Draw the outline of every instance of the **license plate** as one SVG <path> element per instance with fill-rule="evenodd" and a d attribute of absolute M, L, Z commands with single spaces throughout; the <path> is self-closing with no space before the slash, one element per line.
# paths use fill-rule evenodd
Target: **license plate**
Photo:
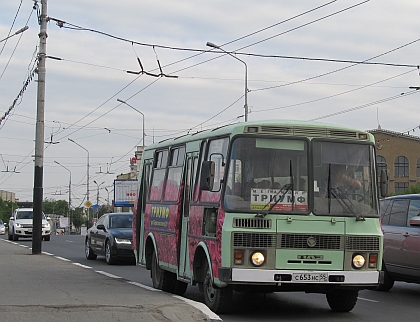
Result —
<path fill-rule="evenodd" d="M 28 229 L 27 231 L 28 233 L 32 233 L 32 229 Z"/>
<path fill-rule="evenodd" d="M 292 281 L 297 282 L 328 282 L 328 274 L 326 273 L 294 273 L 296 274 L 292 274 Z"/>

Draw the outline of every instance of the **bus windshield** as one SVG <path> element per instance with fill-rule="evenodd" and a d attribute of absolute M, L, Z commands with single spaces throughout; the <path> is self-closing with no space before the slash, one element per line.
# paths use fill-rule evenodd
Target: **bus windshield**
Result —
<path fill-rule="evenodd" d="M 364 216 L 377 216 L 375 194 L 372 187 L 372 181 L 374 168 L 372 164 L 373 149 L 370 145 L 316 140 L 312 141 L 297 139 L 291 139 L 238 137 L 232 143 L 224 199 L 225 210 L 258 213 L 302 213 L 306 214 L 311 211 L 316 215 L 353 216 L 358 220 L 363 220 Z M 309 166 L 309 144 L 312 144 L 313 166 Z M 313 178 L 313 191 L 309 192 L 312 187 L 309 183 L 309 178 Z M 313 203 L 308 201 L 313 197 Z M 313 209 L 309 207 L 313 204 Z"/>
<path fill-rule="evenodd" d="M 354 216 L 359 220 L 363 219 L 363 216 L 373 216 L 377 214 L 375 195 L 372 184 L 372 178 L 376 178 L 373 172 L 374 168 L 372 164 L 373 156 L 373 147 L 365 144 L 344 143 L 319 141 L 314 141 L 313 146 L 314 170 L 314 214 L 325 215 L 332 214 L 346 216 Z"/>
<path fill-rule="evenodd" d="M 229 164 L 229 170 L 227 178 L 224 199 L 225 208 L 234 211 L 256 212 L 260 211 L 281 212 L 308 212 L 308 141 L 299 139 L 280 139 L 248 137 L 238 137 L 232 143 Z"/>

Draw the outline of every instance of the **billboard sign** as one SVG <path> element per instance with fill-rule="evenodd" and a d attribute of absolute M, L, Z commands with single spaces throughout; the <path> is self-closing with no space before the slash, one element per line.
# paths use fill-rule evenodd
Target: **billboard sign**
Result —
<path fill-rule="evenodd" d="M 114 180 L 114 207 L 134 207 L 135 202 L 137 197 L 137 188 L 138 180 L 137 179 L 133 180 Z"/>

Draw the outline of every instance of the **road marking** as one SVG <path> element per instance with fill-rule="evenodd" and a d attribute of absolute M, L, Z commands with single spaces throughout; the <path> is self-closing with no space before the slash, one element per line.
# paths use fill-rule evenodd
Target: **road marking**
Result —
<path fill-rule="evenodd" d="M 66 240 L 66 242 L 72 243 L 74 242 L 70 240 Z"/>
<path fill-rule="evenodd" d="M 369 299 L 358 297 L 359 300 L 362 300 L 370 302 L 379 303 L 379 301 Z"/>
<path fill-rule="evenodd" d="M 73 264 L 80 267 L 85 268 L 92 269 L 92 267 L 78 263 L 73 262 L 72 264 Z"/>
<path fill-rule="evenodd" d="M 98 273 L 112 278 L 121 279 L 121 277 L 115 275 L 102 271 L 94 271 Z"/>
<path fill-rule="evenodd" d="M 61 260 L 70 262 L 71 260 L 58 256 L 53 256 L 56 258 Z"/>
<path fill-rule="evenodd" d="M 51 256 L 53 256 L 55 255 L 47 252 L 42 252 L 43 254 Z"/>
<path fill-rule="evenodd" d="M 160 292 L 162 291 L 145 285 L 144 285 L 137 282 L 129 281 L 127 281 L 127 283 L 146 289 L 150 291 L 156 291 Z"/>

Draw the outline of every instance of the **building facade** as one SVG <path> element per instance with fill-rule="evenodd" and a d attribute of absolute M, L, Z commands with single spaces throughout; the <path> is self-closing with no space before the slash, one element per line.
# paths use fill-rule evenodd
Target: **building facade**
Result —
<path fill-rule="evenodd" d="M 380 170 L 385 169 L 389 170 L 390 181 L 389 194 L 399 194 L 409 187 L 411 185 L 420 185 L 420 137 L 381 129 L 377 129 L 368 131 L 374 135 L 376 144 L 378 174 L 380 174 Z"/>

